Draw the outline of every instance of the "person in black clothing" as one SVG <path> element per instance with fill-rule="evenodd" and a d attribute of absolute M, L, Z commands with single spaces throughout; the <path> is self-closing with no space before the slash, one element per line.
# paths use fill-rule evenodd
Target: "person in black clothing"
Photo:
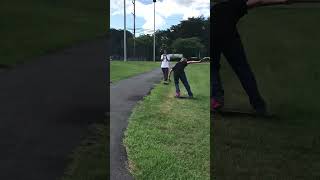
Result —
<path fill-rule="evenodd" d="M 216 111 L 223 107 L 224 103 L 224 92 L 219 72 L 220 66 L 220 58 L 222 53 L 238 77 L 249 98 L 250 103 L 257 113 L 263 115 L 267 113 L 266 103 L 260 94 L 257 85 L 254 75 L 247 61 L 246 53 L 245 53 L 237 27 L 238 21 L 246 14 L 248 9 L 259 6 L 279 4 L 285 4 L 289 2 L 286 0 L 219 0 L 211 9 L 211 27 L 212 33 L 211 37 L 212 51 L 211 55 L 213 60 L 211 63 L 211 110 Z"/>
<path fill-rule="evenodd" d="M 174 72 L 174 81 L 176 89 L 176 97 L 180 97 L 179 79 L 181 80 L 187 91 L 190 98 L 194 97 L 192 92 L 189 84 L 185 73 L 184 71 L 185 67 L 187 67 L 188 64 L 199 63 L 201 63 L 201 59 L 200 61 L 189 61 L 185 58 L 183 58 L 170 70 L 169 75 L 169 81 L 171 81 L 171 74 L 173 70 Z"/>

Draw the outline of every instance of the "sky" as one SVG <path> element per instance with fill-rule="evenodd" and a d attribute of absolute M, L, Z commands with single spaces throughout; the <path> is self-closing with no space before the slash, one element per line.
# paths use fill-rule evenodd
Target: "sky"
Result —
<path fill-rule="evenodd" d="M 185 20 L 191 17 L 197 17 L 201 16 L 208 17 L 210 16 L 210 0 L 157 0 L 156 4 L 156 30 L 162 30 L 170 28 L 173 25 L 179 24 L 181 20 Z M 153 0 L 136 0 L 136 31 L 137 35 L 142 34 L 152 34 L 154 26 L 154 7 Z M 124 29 L 124 0 L 110 0 L 110 19 L 110 27 L 117 29 Z M 132 0 L 126 0 L 126 6 L 127 30 L 133 32 L 133 7 Z"/>

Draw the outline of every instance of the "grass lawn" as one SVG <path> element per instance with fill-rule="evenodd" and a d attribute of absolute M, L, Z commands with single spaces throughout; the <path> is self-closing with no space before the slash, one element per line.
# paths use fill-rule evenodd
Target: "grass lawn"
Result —
<path fill-rule="evenodd" d="M 71 156 L 72 162 L 68 167 L 62 180 L 104 180 L 108 179 L 109 175 L 108 169 L 109 165 L 109 154 L 106 152 L 109 152 L 107 144 L 106 144 L 109 140 L 109 134 L 107 126 L 102 124 L 98 125 L 95 125 L 90 128 L 90 134 L 74 152 Z"/>
<path fill-rule="evenodd" d="M 210 69 L 208 64 L 195 64 L 186 68 L 187 75 L 196 99 L 178 99 L 174 98 L 175 91 L 174 84 L 167 85 L 159 84 L 152 91 L 150 95 L 145 97 L 136 107 L 131 115 L 128 127 L 125 133 L 125 137 L 124 142 L 127 149 L 130 169 L 136 179 L 209 179 L 210 174 L 210 170 L 209 166 L 210 162 L 210 127 L 209 96 L 210 92 L 209 71 Z M 186 95 L 185 87 L 181 86 L 182 94 Z"/>
<path fill-rule="evenodd" d="M 269 106 L 271 111 L 277 115 L 279 119 L 266 120 L 251 118 L 231 118 L 218 116 L 213 122 L 213 138 L 212 145 L 213 162 L 212 171 L 216 179 L 228 179 L 232 180 L 239 179 L 267 179 L 318 179 L 320 175 L 320 113 L 319 97 L 320 87 L 320 55 L 319 50 L 320 32 L 320 13 L 319 8 L 259 8 L 249 13 L 239 24 L 239 29 L 247 51 L 249 60 L 256 75 L 259 87 Z M 243 109 L 250 108 L 247 98 L 238 81 L 228 65 L 224 61 L 222 74 L 225 85 L 227 103 Z"/>
<path fill-rule="evenodd" d="M 105 1 L 73 0 L 53 0 L 43 0 L 45 1 L 37 0 L 24 1 L 10 0 L 5 0 L 0 2 L 0 32 L 1 36 L 0 47 L 0 64 L 12 66 L 18 63 L 23 63 L 27 60 L 60 49 L 64 48 L 80 41 L 93 39 L 106 34 L 108 22 L 109 20 L 107 11 L 109 4 Z"/>
<path fill-rule="evenodd" d="M 160 68 L 160 62 L 144 61 L 129 61 L 125 62 L 121 61 L 111 61 L 110 64 L 110 71 L 111 71 L 110 75 L 110 79 L 113 83 L 122 79 L 125 79 L 130 77 L 136 75 L 149 71 L 156 68 Z"/>

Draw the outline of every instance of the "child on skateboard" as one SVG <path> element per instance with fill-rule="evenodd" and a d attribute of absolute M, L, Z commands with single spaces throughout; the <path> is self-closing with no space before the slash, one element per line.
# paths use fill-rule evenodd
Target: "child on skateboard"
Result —
<path fill-rule="evenodd" d="M 248 9 L 259 6 L 262 6 L 278 4 L 286 4 L 288 0 L 217 0 L 217 3 L 211 9 L 211 25 L 212 33 L 211 38 L 213 61 L 211 64 L 211 110 L 216 111 L 222 108 L 224 104 L 224 92 L 219 72 L 220 66 L 220 57 L 222 53 L 238 77 L 249 98 L 251 104 L 257 114 L 263 115 L 267 114 L 266 104 L 259 92 L 254 75 L 247 61 L 247 57 L 242 44 L 241 39 L 236 26 L 240 18 L 246 14 Z"/>
<path fill-rule="evenodd" d="M 189 61 L 185 58 L 183 58 L 170 70 L 169 75 L 169 82 L 170 80 L 170 79 L 172 71 L 174 72 L 174 81 L 176 89 L 176 95 L 175 97 L 179 98 L 180 96 L 179 79 L 181 80 L 187 91 L 190 98 L 194 97 L 189 84 L 185 73 L 184 70 L 188 65 L 189 64 L 197 63 L 201 63 L 201 59 L 200 61 Z"/>

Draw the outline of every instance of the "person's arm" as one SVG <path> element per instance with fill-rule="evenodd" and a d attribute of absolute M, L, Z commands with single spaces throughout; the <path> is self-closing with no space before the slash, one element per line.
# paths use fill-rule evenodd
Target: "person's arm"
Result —
<path fill-rule="evenodd" d="M 203 61 L 201 60 L 197 61 L 187 61 L 188 64 L 201 63 Z"/>
<path fill-rule="evenodd" d="M 250 9 L 256 7 L 263 6 L 278 5 L 284 4 L 288 4 L 292 1 L 288 0 L 247 0 L 247 2 L 246 3 L 248 8 Z"/>

